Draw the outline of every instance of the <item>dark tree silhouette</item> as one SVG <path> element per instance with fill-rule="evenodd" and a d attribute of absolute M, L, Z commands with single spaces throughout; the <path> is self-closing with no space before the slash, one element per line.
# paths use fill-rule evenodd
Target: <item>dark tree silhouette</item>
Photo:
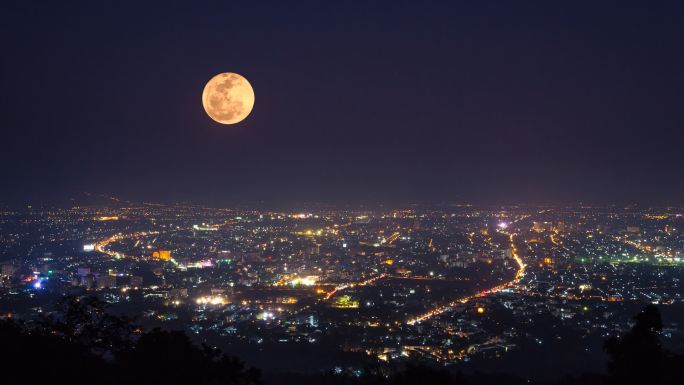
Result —
<path fill-rule="evenodd" d="M 9 321 L 0 321 L 0 337 L 3 347 L 0 351 L 0 373 L 2 373 L 2 382 L 6 384 L 16 384 L 25 383 L 29 377 L 41 381 L 48 380 L 52 382 L 80 385 L 93 384 L 93 379 L 98 378 L 97 383 L 105 385 L 114 384 L 111 378 L 110 366 L 102 359 L 92 354 L 81 346 L 65 340 L 55 335 L 44 334 L 38 329 L 27 328 L 25 324 Z"/>
<path fill-rule="evenodd" d="M 460 374 L 455 375 L 444 369 L 436 369 L 421 365 L 407 365 L 404 370 L 390 377 L 389 382 L 392 385 L 413 385 L 417 384 L 432 385 L 460 385 L 469 383 Z"/>
<path fill-rule="evenodd" d="M 123 375 L 121 379 L 123 383 L 136 384 L 154 384 L 158 383 L 172 385 L 179 384 L 229 384 L 242 385 L 259 384 L 260 372 L 254 368 L 246 370 L 243 363 L 235 358 L 229 357 L 217 350 L 205 346 L 201 348 L 193 344 L 185 333 L 177 331 L 164 331 L 156 329 L 141 337 L 134 348 L 120 354 L 117 361 Z"/>
<path fill-rule="evenodd" d="M 680 368 L 675 365 L 682 357 L 664 350 L 659 339 L 662 331 L 662 321 L 659 310 L 653 305 L 648 305 L 634 317 L 635 323 L 629 332 L 619 338 L 613 337 L 605 342 L 604 349 L 609 356 L 608 369 L 611 376 L 609 382 L 616 384 L 684 384 Z"/>
<path fill-rule="evenodd" d="M 0 340 L 3 344 L 0 354 L 0 369 L 4 383 L 23 383 L 28 375 L 39 375 L 52 381 L 76 385 L 97 383 L 104 385 L 134 384 L 261 385 L 260 371 L 247 368 L 242 362 L 215 349 L 194 344 L 185 333 L 178 331 L 163 331 L 158 328 L 138 336 L 131 331 L 136 329 L 128 319 L 109 314 L 106 310 L 106 304 L 94 298 L 67 298 L 62 300 L 55 311 L 38 324 L 9 321 L 0 321 Z M 634 317 L 635 323 L 631 330 L 621 337 L 607 340 L 604 347 L 609 357 L 609 376 L 582 374 L 575 378 L 566 378 L 554 383 L 558 385 L 597 384 L 605 378 L 611 384 L 675 385 L 684 384 L 684 358 L 663 348 L 659 339 L 663 328 L 659 310 L 650 304 Z M 466 375 L 441 368 L 411 364 L 404 366 L 366 368 L 364 377 L 328 375 L 305 375 L 293 373 L 271 379 L 273 384 L 283 384 L 380 385 L 442 384 L 447 385 L 474 384 L 483 385 L 528 383 L 525 379 L 503 375 L 474 373 Z"/>
<path fill-rule="evenodd" d="M 41 321 L 40 325 L 44 328 L 44 332 L 56 335 L 67 341 L 85 346 L 95 355 L 110 358 L 118 352 L 131 348 L 133 341 L 133 333 L 134 327 L 131 320 L 127 317 L 110 314 L 107 310 L 109 305 L 96 297 L 80 297 L 67 296 L 58 301 L 55 310 Z"/>
<path fill-rule="evenodd" d="M 0 350 L 0 371 L 7 383 L 24 383 L 28 372 L 21 370 L 29 364 L 32 375 L 37 373 L 60 383 L 81 384 L 92 384 L 94 380 L 100 384 L 139 384 L 256 385 L 260 384 L 260 372 L 255 369 L 246 369 L 242 362 L 215 349 L 197 346 L 181 331 L 170 332 L 157 329 L 137 337 L 133 332 L 136 328 L 128 318 L 116 316 L 107 312 L 107 304 L 94 297 L 79 298 L 65 297 L 58 303 L 56 310 L 36 324 L 29 325 L 11 321 L 0 321 L 0 339 L 4 348 Z"/>

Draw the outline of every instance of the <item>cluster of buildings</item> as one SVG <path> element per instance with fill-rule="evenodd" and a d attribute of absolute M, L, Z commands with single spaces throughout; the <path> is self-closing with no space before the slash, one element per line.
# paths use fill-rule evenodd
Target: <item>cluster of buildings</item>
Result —
<path fill-rule="evenodd" d="M 322 209 L 300 212 L 214 209 L 192 206 L 130 205 L 107 208 L 91 207 L 4 212 L 0 218 L 1 277 L 0 282 L 0 316 L 31 318 L 48 308 L 55 295 L 99 295 L 116 307 L 135 314 L 147 326 L 182 328 L 203 341 L 220 344 L 307 344 L 313 347 L 332 346 L 349 353 L 379 361 L 425 360 L 447 364 L 461 364 L 475 360 L 498 358 L 527 346 L 578 338 L 588 351 L 596 351 L 596 341 L 626 329 L 635 308 L 649 302 L 683 309 L 681 283 L 684 273 L 684 218 L 674 209 L 649 210 L 575 207 L 530 208 L 520 207 L 477 208 L 470 206 L 418 207 L 407 210 L 354 210 Z M 534 328 L 534 323 L 542 317 L 563 333 Z M 672 339 L 683 338 L 681 326 L 667 326 Z"/>

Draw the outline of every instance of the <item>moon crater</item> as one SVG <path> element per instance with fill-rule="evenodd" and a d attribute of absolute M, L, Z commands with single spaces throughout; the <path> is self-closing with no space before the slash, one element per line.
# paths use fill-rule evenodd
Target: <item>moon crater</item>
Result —
<path fill-rule="evenodd" d="M 253 88 L 246 78 L 236 73 L 227 72 L 219 74 L 210 79 L 204 88 L 202 96 L 202 100 L 203 106 L 207 114 L 215 121 L 222 124 L 235 124 L 245 119 L 252 111 L 255 99 Z"/>

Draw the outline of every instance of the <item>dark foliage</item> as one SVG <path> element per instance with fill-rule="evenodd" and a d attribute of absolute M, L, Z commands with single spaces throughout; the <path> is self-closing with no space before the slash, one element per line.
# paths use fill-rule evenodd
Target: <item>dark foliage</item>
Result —
<path fill-rule="evenodd" d="M 107 312 L 108 304 L 95 297 L 85 297 L 81 298 L 68 296 L 61 299 L 57 304 L 55 310 L 38 323 L 46 334 L 53 334 L 62 338 L 67 341 L 86 347 L 95 355 L 111 358 L 114 354 L 131 348 L 133 343 L 133 331 L 134 327 L 130 319 L 123 316 L 116 316 Z"/>
<path fill-rule="evenodd" d="M 15 384 L 24 383 L 29 379 L 37 381 L 57 381 L 76 385 L 85 384 L 92 384 L 96 378 L 99 384 L 107 385 L 112 384 L 110 365 L 103 359 L 93 354 L 82 346 L 71 342 L 55 335 L 45 334 L 38 330 L 33 330 L 25 325 L 9 321 L 1 321 L 0 326 L 0 339 L 4 347 L 0 350 L 0 369 L 4 384 Z"/>
<path fill-rule="evenodd" d="M 238 385 L 259 384 L 260 373 L 255 369 L 245 370 L 243 363 L 235 358 L 229 357 L 216 350 L 206 347 L 200 348 L 193 344 L 185 333 L 177 331 L 164 331 L 157 329 L 143 335 L 138 341 L 134 349 L 127 350 L 118 356 L 117 363 L 122 383 L 161 384 L 173 385 L 178 384 L 233 384 Z"/>
<path fill-rule="evenodd" d="M 253 369 L 247 369 L 241 361 L 209 347 L 195 345 L 184 332 L 155 329 L 139 335 L 130 320 L 109 314 L 105 303 L 93 298 L 66 298 L 59 302 L 56 310 L 43 320 L 34 324 L 5 321 L 0 322 L 0 340 L 3 344 L 0 354 L 0 370 L 6 383 L 20 383 L 31 377 L 75 385 L 96 383 L 106 385 L 133 384 L 261 385 L 260 371 Z M 634 317 L 635 323 L 631 330 L 621 337 L 607 340 L 604 347 L 609 358 L 609 376 L 586 373 L 574 378 L 559 379 L 556 384 L 574 385 L 581 384 L 652 384 L 657 385 L 684 384 L 684 357 L 667 351 L 661 346 L 662 321 L 658 309 L 650 304 Z M 309 375 L 289 373 L 269 378 L 271 384 L 390 385 L 436 384 L 455 385 L 525 384 L 529 381 L 516 377 L 493 374 L 464 374 L 440 368 L 418 365 L 407 365 L 400 368 L 366 368 L 364 376 L 340 375 Z"/>
<path fill-rule="evenodd" d="M 36 324 L 25 324 L 9 321 L 0 322 L 0 340 L 3 344 L 0 354 L 0 370 L 6 383 L 13 384 L 38 376 L 47 380 L 76 385 L 97 383 L 105 385 L 126 384 L 154 384 L 243 385 L 260 384 L 260 374 L 258 370 L 245 368 L 242 362 L 217 350 L 194 345 L 183 332 L 169 332 L 156 329 L 150 332 L 137 336 L 133 333 L 134 327 L 128 319 L 107 313 L 106 304 L 95 298 L 79 298 L 67 297 L 59 302 L 54 312 Z"/>
<path fill-rule="evenodd" d="M 634 317 L 635 323 L 631 330 L 620 338 L 613 337 L 605 342 L 604 349 L 609 356 L 608 368 L 610 374 L 609 383 L 614 384 L 684 384 L 684 372 L 682 368 L 682 356 L 666 351 L 660 343 L 660 335 L 662 331 L 662 319 L 656 306 L 648 305 Z"/>

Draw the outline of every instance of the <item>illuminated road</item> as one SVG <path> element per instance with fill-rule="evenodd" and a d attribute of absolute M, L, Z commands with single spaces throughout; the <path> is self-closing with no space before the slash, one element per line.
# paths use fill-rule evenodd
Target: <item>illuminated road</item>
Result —
<path fill-rule="evenodd" d="M 408 320 L 407 324 L 412 325 L 416 324 L 446 312 L 456 305 L 466 303 L 473 299 L 484 297 L 490 294 L 498 292 L 517 284 L 524 275 L 526 266 L 520 257 L 514 242 L 514 235 L 509 233 L 509 237 L 512 251 L 512 257 L 518 265 L 518 269 L 512 280 L 475 294 L 458 298 L 446 304 L 435 308 L 415 318 Z M 125 258 L 138 259 L 137 257 L 126 255 L 119 252 L 111 251 L 106 247 L 110 244 L 128 238 L 136 239 L 142 237 L 150 235 L 159 234 L 159 232 L 139 232 L 130 234 L 117 234 L 96 243 L 95 248 L 97 251 L 114 258 L 120 259 Z M 377 281 L 387 277 L 391 277 L 391 274 L 383 273 L 358 282 L 342 284 L 336 287 L 331 291 L 327 293 L 323 300 L 326 301 L 345 289 L 373 284 Z M 414 277 L 414 279 L 421 279 L 424 277 Z"/>
<path fill-rule="evenodd" d="M 509 237 L 512 250 L 512 256 L 518 265 L 518 269 L 513 279 L 510 281 L 487 290 L 471 295 L 459 298 L 452 301 L 445 305 L 440 306 L 415 318 L 408 320 L 407 324 L 412 325 L 416 324 L 446 312 L 453 307 L 457 305 L 466 303 L 473 299 L 483 297 L 510 287 L 519 282 L 524 275 L 526 266 L 518 254 L 514 241 L 514 235 L 510 233 Z"/>
<path fill-rule="evenodd" d="M 657 253 L 652 246 L 644 245 L 640 242 L 631 240 L 626 236 L 613 236 L 613 239 L 631 246 L 635 248 L 640 251 L 644 255 L 641 257 L 646 258 L 650 255 L 657 257 L 664 258 L 674 258 L 676 254 L 675 250 L 665 247 L 664 250 Z"/>
<path fill-rule="evenodd" d="M 137 260 L 138 258 L 133 256 L 129 256 L 121 253 L 112 251 L 107 249 L 107 247 L 109 244 L 123 240 L 127 238 L 135 239 L 146 236 L 159 234 L 159 232 L 154 231 L 152 232 L 141 232 L 129 234 L 124 235 L 120 233 L 100 241 L 95 244 L 95 250 L 109 256 L 117 259 L 128 258 Z"/>
<path fill-rule="evenodd" d="M 367 279 L 366 280 L 354 283 L 340 285 L 330 292 L 329 291 L 323 300 L 329 300 L 333 296 L 339 292 L 348 288 L 352 288 L 356 286 L 365 286 L 383 278 L 388 277 L 388 274 L 384 273 Z"/>

